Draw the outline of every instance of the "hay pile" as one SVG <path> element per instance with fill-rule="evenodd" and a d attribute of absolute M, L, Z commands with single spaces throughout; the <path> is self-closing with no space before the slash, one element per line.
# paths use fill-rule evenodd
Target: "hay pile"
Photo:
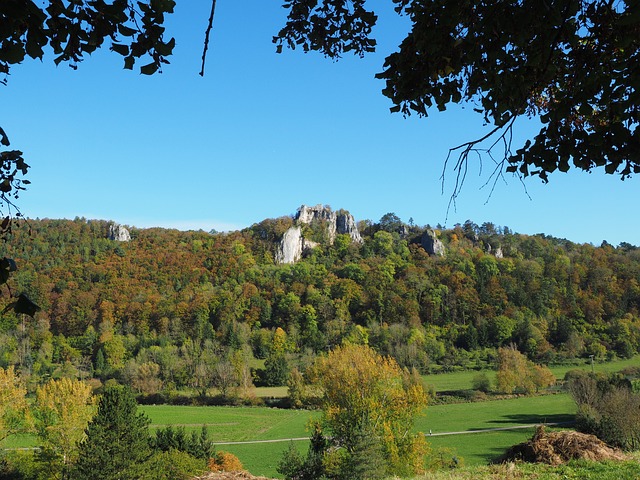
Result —
<path fill-rule="evenodd" d="M 625 460 L 626 456 L 621 451 L 611 448 L 595 436 L 572 431 L 545 432 L 544 426 L 539 426 L 531 440 L 511 447 L 499 460 L 499 462 L 515 461 L 517 460 L 535 463 L 543 463 L 555 466 L 565 463 L 573 459 L 584 459 L 596 461 L 613 460 Z"/>
<path fill-rule="evenodd" d="M 192 480 L 271 480 L 266 477 L 260 477 L 254 476 L 248 472 L 244 471 L 236 471 L 234 472 L 211 472 L 203 476 L 198 477 Z"/>

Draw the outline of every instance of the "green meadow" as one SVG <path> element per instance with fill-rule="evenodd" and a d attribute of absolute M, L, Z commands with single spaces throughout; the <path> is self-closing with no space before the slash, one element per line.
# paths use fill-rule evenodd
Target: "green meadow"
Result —
<path fill-rule="evenodd" d="M 575 407 L 569 396 L 564 394 L 530 397 L 525 397 L 470 403 L 432 406 L 427 408 L 416 424 L 416 430 L 426 434 L 435 454 L 451 457 L 455 455 L 466 465 L 486 464 L 510 446 L 531 437 L 533 430 L 529 429 L 450 435 L 438 435 L 444 432 L 471 432 L 475 430 L 509 427 L 533 423 L 567 422 L 572 420 Z M 245 467 L 255 475 L 276 476 L 276 467 L 283 451 L 289 447 L 289 441 L 267 443 L 223 444 L 227 442 L 258 441 L 308 437 L 305 426 L 311 418 L 319 418 L 319 412 L 299 410 L 284 410 L 259 407 L 211 407 L 143 406 L 142 410 L 150 417 L 153 429 L 168 425 L 180 425 L 190 430 L 206 425 L 218 449 L 232 452 L 239 457 Z M 308 441 L 295 441 L 296 446 L 302 451 L 306 450 Z"/>
<path fill-rule="evenodd" d="M 425 383 L 434 387 L 436 392 L 467 390 L 472 388 L 473 380 L 476 375 L 481 372 L 471 370 L 464 371 L 441 373 L 423 376 Z M 616 360 L 608 362 L 594 362 L 593 369 L 596 372 L 600 372 L 607 373 L 619 371 L 628 367 L 640 367 L 640 357 L 635 357 L 631 359 Z M 591 371 L 592 367 L 589 360 L 570 365 L 561 365 L 551 366 L 550 369 L 558 380 L 562 380 L 567 371 L 577 369 L 587 371 Z M 488 374 L 490 379 L 495 380 L 495 371 L 483 370 Z"/>
<path fill-rule="evenodd" d="M 553 395 L 529 396 L 469 403 L 460 403 L 429 406 L 417 420 L 415 430 L 424 432 L 431 447 L 433 458 L 447 461 L 455 456 L 463 466 L 485 465 L 501 454 L 510 446 L 530 438 L 533 432 L 532 428 L 474 433 L 474 431 L 540 423 L 556 423 L 571 422 L 576 408 L 568 394 L 559 393 Z M 139 408 L 151 419 L 151 431 L 170 425 L 199 431 L 205 424 L 217 449 L 231 452 L 238 456 L 245 467 L 254 474 L 275 477 L 277 464 L 290 442 L 286 439 L 296 438 L 294 445 L 302 452 L 306 451 L 308 433 L 306 426 L 310 419 L 319 418 L 319 411 L 281 409 L 264 407 L 239 407 L 146 405 Z M 425 376 L 425 381 L 435 387 L 436 391 L 462 390 L 470 388 L 475 371 L 466 371 Z M 594 364 L 594 371 L 611 372 L 639 364 L 637 359 Z M 35 438 L 30 435 L 15 435 L 4 442 L 4 448 L 22 448 L 35 446 Z M 580 365 L 552 367 L 552 371 L 559 380 L 567 371 L 575 368 L 590 370 L 592 365 L 585 363 Z M 286 389 L 278 387 L 270 389 L 258 389 L 259 396 L 278 397 L 286 393 Z M 441 435 L 448 432 L 462 432 L 454 435 Z M 239 444 L 234 442 L 261 442 Z"/>

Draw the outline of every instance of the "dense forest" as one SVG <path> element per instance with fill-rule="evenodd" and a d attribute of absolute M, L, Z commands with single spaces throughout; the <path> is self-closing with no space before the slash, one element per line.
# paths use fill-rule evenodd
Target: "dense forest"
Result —
<path fill-rule="evenodd" d="M 318 244 L 294 264 L 278 264 L 273 260 L 283 234 L 295 221 L 292 216 L 265 220 L 241 231 L 226 233 L 130 228 L 131 241 L 109 240 L 111 222 L 90 220 L 31 220 L 18 223 L 1 248 L 19 265 L 0 298 L 0 367 L 15 365 L 33 388 L 47 378 L 74 377 L 129 384 L 142 395 L 190 389 L 205 395 L 213 385 L 224 395 L 233 389 L 246 392 L 253 384 L 284 385 L 292 368 L 302 368 L 318 354 L 345 343 L 368 344 L 381 354 L 393 356 L 399 364 L 424 373 L 494 365 L 498 347 L 513 345 L 536 363 L 555 363 L 581 358 L 629 357 L 640 351 L 640 250 L 631 244 L 593 246 L 542 235 L 527 236 L 487 223 L 480 226 L 468 221 L 451 229 L 434 229 L 445 250 L 443 255 L 428 255 L 420 241 L 428 228 L 403 223 L 395 214 L 387 214 L 377 222 L 363 221 L 358 224 L 363 241 L 355 243 L 349 235 L 338 235 L 331 244 L 320 223 L 304 226 L 303 234 Z M 42 309 L 32 318 L 7 310 L 10 294 L 24 293 Z"/>

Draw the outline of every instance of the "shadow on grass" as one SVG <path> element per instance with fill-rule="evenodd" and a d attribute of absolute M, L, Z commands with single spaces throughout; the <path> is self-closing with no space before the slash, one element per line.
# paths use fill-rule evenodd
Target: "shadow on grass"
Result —
<path fill-rule="evenodd" d="M 575 415 L 571 414 L 528 414 L 518 414 L 504 415 L 499 419 L 490 421 L 489 423 L 498 425 L 513 424 L 538 424 L 561 423 L 572 423 L 575 419 Z"/>

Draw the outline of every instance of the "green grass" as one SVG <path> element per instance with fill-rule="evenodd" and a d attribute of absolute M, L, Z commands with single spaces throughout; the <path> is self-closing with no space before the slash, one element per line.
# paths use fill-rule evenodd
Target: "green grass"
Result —
<path fill-rule="evenodd" d="M 30 434 L 19 434 L 15 435 L 12 435 L 5 439 L 4 442 L 0 443 L 0 447 L 5 448 L 30 448 L 36 446 L 35 440 L 35 436 Z"/>
<path fill-rule="evenodd" d="M 454 455 L 461 459 L 462 464 L 467 466 L 482 465 L 487 465 L 506 451 L 510 446 L 529 440 L 532 436 L 535 429 L 512 430 L 495 432 L 479 433 L 464 435 L 427 437 L 427 440 L 431 447 L 432 455 L 437 455 L 439 449 L 445 449 L 450 453 L 446 456 L 449 458 Z"/>
<path fill-rule="evenodd" d="M 435 388 L 436 392 L 462 390 L 471 389 L 473 377 L 480 372 L 470 370 L 468 371 L 452 372 L 428 375 L 424 375 L 423 378 L 426 384 L 431 385 Z M 486 371 L 489 375 L 491 379 L 496 373 L 492 371 Z"/>
<path fill-rule="evenodd" d="M 609 362 L 594 362 L 593 369 L 596 372 L 610 373 L 619 371 L 627 367 L 640 367 L 640 357 L 636 356 L 635 358 L 616 360 Z M 591 371 L 591 363 L 587 360 L 577 365 L 570 365 L 552 366 L 550 369 L 558 379 L 563 379 L 567 371 L 577 369 L 585 371 Z"/>
<path fill-rule="evenodd" d="M 512 398 L 508 399 L 480 402 L 430 406 L 426 410 L 426 415 L 419 417 L 416 423 L 416 430 L 426 432 L 430 430 L 434 433 L 452 431 L 465 431 L 492 428 L 496 428 L 537 423 L 546 423 L 571 421 L 575 412 L 575 405 L 568 394 L 558 394 L 541 396 Z"/>
<path fill-rule="evenodd" d="M 187 430 L 200 429 L 203 424 L 207 425 L 211 438 L 216 442 L 258 440 L 309 437 L 305 427 L 310 417 L 319 417 L 319 412 L 275 409 L 262 407 L 201 407 L 160 405 L 156 406 L 141 406 L 140 410 L 146 413 L 152 421 L 152 429 L 167 425 L 183 425 Z M 429 406 L 424 415 L 418 418 L 415 431 L 431 432 L 465 431 L 527 424 L 570 420 L 575 410 L 575 406 L 567 394 L 527 397 L 471 403 Z M 532 430 L 511 431 L 445 436 L 434 436 L 426 438 L 434 449 L 447 448 L 455 451 L 458 456 L 463 458 L 466 465 L 485 464 L 513 444 L 523 441 L 531 436 Z M 217 445 L 217 449 L 229 451 L 237 455 L 248 470 L 255 474 L 275 476 L 277 463 L 288 446 L 288 442 L 239 445 Z M 9 438 L 5 447 L 23 447 L 36 445 L 33 437 L 22 436 Z M 303 453 L 308 446 L 308 441 L 300 441 L 294 443 Z"/>
<path fill-rule="evenodd" d="M 570 479 L 581 480 L 637 480 L 640 476 L 640 458 L 636 457 L 624 462 L 603 462 L 573 461 L 565 465 L 554 467 L 548 465 L 523 463 L 488 466 L 474 466 L 451 470 L 443 470 L 429 473 L 423 476 L 415 477 L 414 480 L 498 480 L 509 479 L 516 480 L 520 479 L 543 480 L 566 480 Z"/>
<path fill-rule="evenodd" d="M 212 438 L 217 442 L 307 437 L 305 426 L 309 418 L 319 416 L 318 412 L 284 410 L 260 408 L 146 406 L 142 408 L 152 420 L 152 427 L 170 424 L 188 425 L 188 429 L 207 424 Z M 431 428 L 433 433 L 493 428 L 545 422 L 570 421 L 575 410 L 575 406 L 567 394 L 536 397 L 528 397 L 472 403 L 433 406 L 427 408 L 424 415 L 417 420 L 416 431 L 428 432 Z M 434 450 L 445 448 L 452 450 L 468 465 L 485 464 L 502 453 L 508 446 L 530 439 L 533 429 L 445 436 L 432 436 L 427 439 Z M 229 451 L 238 456 L 246 468 L 256 475 L 277 476 L 276 466 L 283 453 L 288 447 L 288 442 L 239 445 L 217 445 L 218 449 Z M 296 447 L 305 452 L 308 445 L 306 441 L 295 442 Z"/>
<path fill-rule="evenodd" d="M 448 391 L 465 390 L 471 389 L 473 378 L 480 372 L 472 370 L 467 371 L 454 372 L 426 375 L 422 377 L 427 385 L 431 385 L 435 388 L 436 392 Z M 610 362 L 595 362 L 593 368 L 595 372 L 615 372 L 630 366 L 640 366 L 640 357 L 637 356 L 631 359 L 615 360 Z M 567 371 L 577 369 L 587 371 L 591 371 L 591 363 L 587 360 L 581 360 L 577 365 L 568 365 L 552 366 L 550 369 L 558 380 L 562 380 Z M 495 372 L 490 370 L 485 370 L 491 379 L 495 381 Z"/>
<path fill-rule="evenodd" d="M 206 425 L 211 438 L 218 442 L 274 439 L 304 437 L 308 435 L 305 429 L 306 424 L 311 417 L 317 417 L 320 413 L 303 410 L 289 410 L 261 407 L 217 407 L 177 406 L 160 405 L 156 406 L 141 406 L 140 410 L 147 414 L 151 420 L 151 429 L 171 425 L 183 425 L 187 430 L 200 429 L 202 425 Z"/>
<path fill-rule="evenodd" d="M 267 398 L 271 397 L 276 398 L 283 398 L 288 396 L 288 388 L 285 386 L 280 386 L 276 387 L 256 387 L 256 395 L 261 398 Z"/>
<path fill-rule="evenodd" d="M 264 476 L 271 478 L 281 477 L 276 470 L 277 466 L 285 451 L 289 448 L 290 442 L 282 442 L 280 443 L 268 443 L 255 445 L 229 445 L 221 446 L 217 449 L 230 452 L 237 456 L 241 461 L 246 469 L 255 475 Z M 308 443 L 299 441 L 294 443 L 302 455 L 306 455 Z"/>

